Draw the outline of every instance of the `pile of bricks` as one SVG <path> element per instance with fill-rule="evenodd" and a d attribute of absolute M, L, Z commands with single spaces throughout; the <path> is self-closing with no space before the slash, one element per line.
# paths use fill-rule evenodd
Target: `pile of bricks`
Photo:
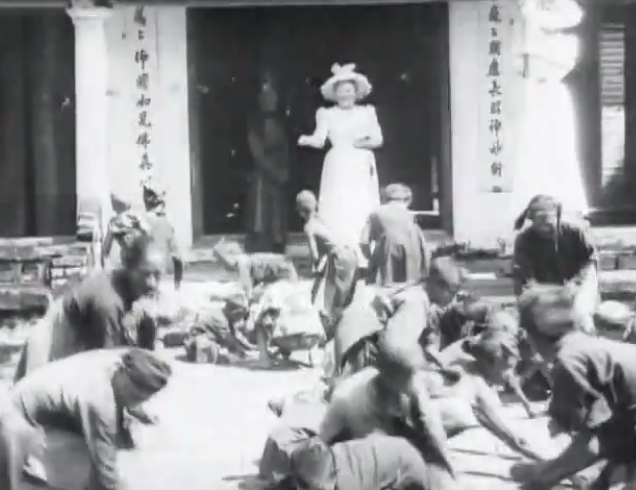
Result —
<path fill-rule="evenodd" d="M 58 245 L 16 241 L 0 244 L 0 311 L 6 311 L 21 312 L 31 310 L 45 310 L 54 296 L 62 291 L 71 283 L 82 278 L 92 267 L 94 263 L 92 249 L 90 244 L 77 243 Z"/>
<path fill-rule="evenodd" d="M 95 259 L 91 243 L 80 243 L 78 242 L 68 246 L 61 247 L 56 250 L 49 249 L 53 254 L 51 262 L 51 288 L 55 293 L 84 278 L 95 265 Z"/>

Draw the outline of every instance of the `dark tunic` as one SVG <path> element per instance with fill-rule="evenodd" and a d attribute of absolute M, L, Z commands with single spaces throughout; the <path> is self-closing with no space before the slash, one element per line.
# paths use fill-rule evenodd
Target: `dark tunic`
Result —
<path fill-rule="evenodd" d="M 431 488 L 429 481 L 429 472 L 427 466 L 418 450 L 405 439 L 398 437 L 392 437 L 377 434 L 361 439 L 335 444 L 332 448 L 336 470 L 336 490 L 343 490 L 427 490 Z"/>
<path fill-rule="evenodd" d="M 553 284 L 562 285 L 571 280 L 581 272 L 582 268 L 596 259 L 596 249 L 584 225 L 575 222 L 561 221 L 558 227 L 556 238 L 543 235 L 531 227 L 525 229 L 517 237 L 515 242 L 513 260 L 513 272 L 515 280 L 515 292 L 518 296 L 530 279 L 544 284 Z"/>
<path fill-rule="evenodd" d="M 247 231 L 255 235 L 251 238 L 256 242 L 252 244 L 257 251 L 272 251 L 283 248 L 286 240 L 287 224 L 287 213 L 286 190 L 289 174 L 288 143 L 283 123 L 275 113 L 265 114 L 260 113 L 252 116 L 248 122 L 248 141 L 254 164 L 254 168 L 250 177 L 250 190 L 248 196 L 247 219 Z"/>
<path fill-rule="evenodd" d="M 18 382 L 11 392 L 13 404 L 21 416 L 34 429 L 40 426 L 52 427 L 76 432 L 84 436 L 92 466 L 88 490 L 115 490 L 119 488 L 119 481 L 116 469 L 116 455 L 117 443 L 121 428 L 122 412 L 115 402 L 111 380 L 116 363 L 120 361 L 120 354 L 112 351 L 99 351 L 77 355 L 51 364 Z M 11 447 L 12 433 L 4 428 L 1 444 Z M 23 461 L 9 461 L 7 462 L 22 467 Z M 10 458 L 17 453 L 8 453 Z M 1 484 L 2 488 L 12 489 Z M 0 417 L 0 426 L 4 420 Z"/>
<path fill-rule="evenodd" d="M 366 245 L 375 244 L 369 265 L 369 281 L 383 286 L 417 280 L 427 275 L 428 260 L 425 241 L 421 230 L 416 223 L 411 213 L 406 208 L 390 204 L 382 206 L 371 214 L 361 240 Z"/>
<path fill-rule="evenodd" d="M 46 315 L 32 330 L 23 349 L 15 377 L 16 382 L 34 370 L 51 361 L 64 358 L 76 353 L 92 349 L 109 348 L 132 345 L 136 343 L 136 336 L 124 320 L 127 313 L 131 311 L 133 299 L 122 274 L 116 271 L 109 273 L 101 271 L 88 277 L 53 303 Z"/>
<path fill-rule="evenodd" d="M 624 462 L 634 462 L 636 453 L 636 346 L 601 338 L 592 338 L 583 333 L 575 332 L 568 335 L 561 340 L 552 372 L 553 393 L 548 412 L 560 426 L 567 429 L 581 430 L 586 428 L 596 432 L 601 442 L 601 450 L 613 460 L 628 459 Z"/>

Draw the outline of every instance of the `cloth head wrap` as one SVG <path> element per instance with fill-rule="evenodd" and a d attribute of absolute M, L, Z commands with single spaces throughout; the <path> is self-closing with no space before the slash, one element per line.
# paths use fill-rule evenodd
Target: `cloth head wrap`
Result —
<path fill-rule="evenodd" d="M 574 295 L 569 289 L 563 286 L 539 285 L 526 290 L 520 297 L 518 303 L 521 323 L 528 334 L 539 334 L 557 340 L 577 327 L 577 317 L 574 307 Z"/>
<path fill-rule="evenodd" d="M 434 258 L 431 262 L 429 274 L 429 279 L 433 279 L 441 283 L 453 291 L 459 291 L 465 280 L 465 273 L 463 269 L 457 265 L 453 259 L 447 256 Z"/>
<path fill-rule="evenodd" d="M 158 186 L 148 183 L 143 185 L 143 200 L 146 207 L 148 210 L 154 209 L 166 203 L 165 202 L 166 191 L 158 187 Z"/>
<path fill-rule="evenodd" d="M 296 201 L 297 207 L 304 210 L 313 211 L 317 208 L 317 200 L 315 195 L 312 191 L 308 190 L 304 190 L 298 193 L 296 197 Z"/>
<path fill-rule="evenodd" d="M 528 205 L 515 221 L 514 226 L 515 230 L 520 231 L 527 219 L 532 219 L 533 216 L 539 213 L 544 212 L 556 211 L 559 218 L 560 218 L 562 206 L 556 198 L 548 195 L 537 195 L 531 199 Z"/>
<path fill-rule="evenodd" d="M 144 390 L 155 393 L 162 389 L 167 383 L 172 373 L 172 369 L 170 365 L 157 357 L 149 351 L 141 349 L 131 349 L 122 356 L 122 370 L 130 379 L 134 384 Z"/>
<path fill-rule="evenodd" d="M 328 445 L 327 445 L 317 437 L 314 437 L 302 442 L 297 449 L 292 452 L 291 459 L 292 474 L 305 485 L 313 490 L 333 490 L 335 487 L 336 469 L 333 455 Z"/>
<path fill-rule="evenodd" d="M 411 189 L 407 186 L 403 184 L 399 183 L 394 183 L 386 186 L 382 191 L 381 197 L 383 202 L 410 202 L 412 199 L 412 193 Z"/>

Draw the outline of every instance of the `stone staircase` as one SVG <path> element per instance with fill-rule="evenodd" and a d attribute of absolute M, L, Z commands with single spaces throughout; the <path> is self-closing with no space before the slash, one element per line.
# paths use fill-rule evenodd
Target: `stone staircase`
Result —
<path fill-rule="evenodd" d="M 74 242 L 69 238 L 39 238 L 0 239 L 0 311 L 17 308 L 21 305 L 46 305 L 49 299 L 43 292 L 56 293 L 67 287 L 68 283 L 78 280 L 93 266 L 94 262 L 90 245 Z M 632 303 L 636 297 L 636 228 L 593 230 L 599 247 L 600 261 L 600 285 L 603 298 Z M 469 271 L 468 290 L 505 304 L 514 303 L 510 257 L 493 254 L 468 253 L 455 258 Z M 233 275 L 222 269 L 214 259 L 212 249 L 220 238 L 208 237 L 201 241 L 186 255 L 185 282 L 190 283 L 226 283 L 235 279 Z M 301 233 L 291 234 L 286 252 L 291 257 L 301 276 L 307 277 L 311 265 L 306 241 Z M 448 242 L 448 237 L 442 232 L 427 232 L 426 237 L 432 248 Z M 243 247 L 243 235 L 227 235 L 223 237 L 226 242 L 234 242 Z M 48 276 L 37 271 L 48 269 Z M 23 291 L 18 296 L 15 291 Z M 7 274 L 12 278 L 8 281 Z"/>
<path fill-rule="evenodd" d="M 595 238 L 599 244 L 600 267 L 599 278 L 602 297 L 606 300 L 610 299 L 632 303 L 636 298 L 636 229 L 629 228 L 623 231 L 615 229 L 602 229 L 596 232 Z M 484 257 L 488 254 L 475 253 L 457 257 L 458 261 L 469 271 L 467 290 L 504 304 L 514 304 L 513 284 L 511 277 L 511 256 Z M 190 281 L 207 281 L 212 280 L 224 282 L 232 279 L 213 259 L 212 248 L 218 241 L 211 238 L 198 244 L 188 256 L 185 278 Z M 291 257 L 301 276 L 306 276 L 311 267 L 306 239 L 300 234 L 292 234 L 285 252 Z M 432 248 L 448 242 L 446 235 L 440 232 L 426 232 L 426 237 Z M 227 242 L 235 242 L 242 246 L 242 236 L 225 236 Z"/>

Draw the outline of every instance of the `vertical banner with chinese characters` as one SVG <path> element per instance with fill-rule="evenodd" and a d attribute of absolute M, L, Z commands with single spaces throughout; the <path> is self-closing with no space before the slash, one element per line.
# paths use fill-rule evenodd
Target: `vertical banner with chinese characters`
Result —
<path fill-rule="evenodd" d="M 133 21 L 133 28 L 131 33 L 134 38 L 134 50 L 132 54 L 136 68 L 135 72 L 134 103 L 135 132 L 132 136 L 137 150 L 137 164 L 141 178 L 140 186 L 155 178 L 157 156 L 153 127 L 155 120 L 155 111 L 158 101 L 154 100 L 157 73 L 156 38 L 156 9 L 143 6 L 138 6 L 132 9 Z"/>
<path fill-rule="evenodd" d="M 512 75 L 510 62 L 512 56 L 510 43 L 511 21 L 506 0 L 485 0 L 480 2 L 480 23 L 482 35 L 480 40 L 483 57 L 483 88 L 481 92 L 480 117 L 480 161 L 484 163 L 484 187 L 487 192 L 494 193 L 511 192 L 512 169 L 510 165 L 512 142 L 506 139 L 512 133 L 507 126 L 509 110 L 507 103 L 510 99 L 507 82 Z"/>

